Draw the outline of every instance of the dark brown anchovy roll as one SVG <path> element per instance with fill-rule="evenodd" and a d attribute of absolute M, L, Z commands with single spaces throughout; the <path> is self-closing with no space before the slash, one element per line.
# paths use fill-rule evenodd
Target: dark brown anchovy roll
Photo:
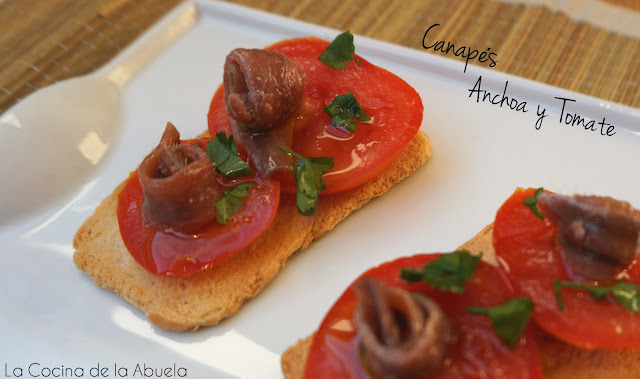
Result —
<path fill-rule="evenodd" d="M 170 228 L 176 231 L 189 233 L 196 231 L 216 217 L 215 203 L 222 196 L 214 171 L 214 166 L 201 146 L 181 144 L 179 140 L 180 136 L 173 124 L 168 123 L 159 144 L 143 161 L 139 168 L 139 177 L 144 198 L 142 210 L 142 216 L 145 222 L 155 227 L 163 229 Z"/>
<path fill-rule="evenodd" d="M 628 203 L 610 197 L 590 196 L 567 196 L 551 193 L 543 193 L 538 198 L 538 205 L 542 213 L 553 223 L 558 226 L 560 232 L 559 241 L 560 251 L 564 258 L 569 264 L 574 273 L 592 280 L 603 280 L 612 279 L 619 271 L 628 266 L 636 259 L 640 250 L 639 238 L 640 234 L 640 211 L 635 209 Z"/>
<path fill-rule="evenodd" d="M 277 51 L 257 49 L 238 49 L 229 52 L 225 62 L 223 83 L 227 113 L 230 117 L 234 138 L 247 149 L 250 161 L 263 176 L 268 177 L 279 171 L 290 168 L 290 162 L 287 156 L 277 148 L 280 146 L 291 147 L 293 122 L 292 118 L 301 106 L 305 87 L 305 75 L 289 57 Z"/>
<path fill-rule="evenodd" d="M 364 366 L 375 376 L 387 378 L 421 378 L 435 372 L 442 366 L 452 339 L 449 321 L 440 306 L 428 297 L 388 285 L 378 279 L 364 278 L 353 286 L 359 300 L 354 315 L 354 319 L 360 341 L 360 347 Z"/>

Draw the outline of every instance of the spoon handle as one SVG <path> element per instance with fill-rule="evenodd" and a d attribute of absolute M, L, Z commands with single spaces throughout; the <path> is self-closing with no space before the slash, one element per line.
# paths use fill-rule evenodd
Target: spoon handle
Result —
<path fill-rule="evenodd" d="M 104 76 L 120 88 L 124 87 L 132 77 L 136 76 L 138 72 L 154 59 L 195 24 L 198 16 L 197 6 L 191 2 L 186 2 L 172 11 L 170 15 L 164 18 L 112 60 L 95 73 Z M 119 2 L 115 2 L 104 7 L 103 12 L 117 12 Z"/>

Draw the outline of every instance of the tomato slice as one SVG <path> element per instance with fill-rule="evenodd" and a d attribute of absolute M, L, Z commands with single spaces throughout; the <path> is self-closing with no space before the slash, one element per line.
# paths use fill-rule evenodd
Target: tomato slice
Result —
<path fill-rule="evenodd" d="M 455 294 L 431 288 L 427 283 L 417 283 L 409 284 L 400 279 L 400 271 L 402 267 L 420 268 L 441 254 L 425 254 L 398 259 L 369 270 L 360 277 L 375 277 L 389 284 L 411 291 L 423 293 L 437 301 L 448 316 L 454 330 L 456 342 L 451 346 L 444 366 L 440 371 L 429 378 L 499 378 L 507 376 L 511 378 L 542 378 L 541 368 L 532 328 L 528 328 L 517 346 L 511 350 L 503 343 L 495 333 L 489 317 L 476 314 L 469 314 L 467 310 L 469 306 L 492 306 L 514 296 L 515 292 L 503 272 L 499 269 L 483 262 L 479 263 L 472 279 L 465 284 L 465 293 Z M 305 369 L 305 378 L 365 378 L 369 377 L 360 364 L 355 327 L 353 323 L 353 315 L 356 305 L 356 295 L 350 286 L 337 301 L 325 317 L 312 342 Z"/>
<path fill-rule="evenodd" d="M 539 219 L 522 201 L 533 195 L 535 189 L 518 189 L 502 206 L 497 213 L 493 233 L 495 251 L 510 277 L 524 295 L 531 298 L 535 305 L 533 318 L 541 328 L 550 334 L 567 343 L 587 349 L 602 348 L 622 349 L 623 348 L 640 348 L 640 314 L 628 311 L 610 299 L 597 301 L 585 291 L 564 288 L 562 292 L 565 307 L 565 311 L 558 310 L 552 286 L 553 279 L 569 281 L 581 281 L 570 275 L 558 251 L 556 244 L 558 228 L 548 221 Z M 626 279 L 631 282 L 640 283 L 640 265 L 636 262 L 626 270 Z"/>
<path fill-rule="evenodd" d="M 344 191 L 369 181 L 388 166 L 411 140 L 421 126 L 423 114 L 423 105 L 417 92 L 401 78 L 356 56 L 357 61 L 348 62 L 346 67 L 341 70 L 332 69 L 317 59 L 330 43 L 316 38 L 302 38 L 282 41 L 267 48 L 282 52 L 294 60 L 306 75 L 306 87 L 302 106 L 294 127 L 294 139 L 292 150 L 306 157 L 333 157 L 335 167 L 323 175 L 327 190 L 321 193 L 326 194 Z M 351 134 L 344 129 L 331 126 L 332 120 L 322 108 L 332 102 L 336 96 L 346 94 L 351 90 L 359 103 L 372 120 L 371 124 L 357 121 L 359 127 Z M 226 112 L 223 91 L 220 87 L 213 96 L 208 116 L 208 123 L 211 136 L 220 131 L 231 133 L 230 122 Z M 295 183 L 290 180 L 282 182 L 282 192 L 295 193 Z"/>
<path fill-rule="evenodd" d="M 230 187 L 243 182 L 252 182 L 247 198 L 243 198 L 244 206 L 224 225 L 214 220 L 194 234 L 185 234 L 169 230 L 161 230 L 148 225 L 143 221 L 141 213 L 143 197 L 137 170 L 130 176 L 118 199 L 117 213 L 120 230 L 125 246 L 136 261 L 148 270 L 156 274 L 173 275 L 183 275 L 198 272 L 222 263 L 251 243 L 270 225 L 274 218 L 279 204 L 279 183 L 272 181 L 265 181 L 255 175 L 230 181 L 219 179 L 223 187 Z"/>

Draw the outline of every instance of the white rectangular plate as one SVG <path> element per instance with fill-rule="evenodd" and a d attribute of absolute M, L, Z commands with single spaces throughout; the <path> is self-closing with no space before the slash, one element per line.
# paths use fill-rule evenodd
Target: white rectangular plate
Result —
<path fill-rule="evenodd" d="M 180 6 L 106 67 L 91 77 L 113 79 L 120 97 L 120 112 L 109 144 L 93 144 L 104 149 L 91 172 L 59 200 L 50 202 L 34 215 L 0 230 L 0 251 L 3 269 L 0 282 L 0 377 L 8 377 L 23 369 L 24 377 L 56 369 L 92 377 L 98 365 L 104 377 L 142 377 L 136 368 L 179 369 L 174 376 L 186 373 L 189 378 L 222 377 L 281 377 L 279 357 L 287 347 L 316 329 L 326 311 L 349 283 L 365 269 L 396 257 L 422 252 L 451 251 L 490 223 L 498 206 L 518 186 L 545 187 L 559 192 L 577 192 L 616 196 L 640 207 L 640 177 L 636 172 L 640 156 L 640 114 L 637 110 L 503 74 L 495 70 L 470 65 L 463 74 L 464 65 L 453 60 L 356 36 L 356 51 L 365 58 L 401 76 L 420 92 L 425 108 L 422 129 L 432 137 L 433 155 L 424 167 L 383 196 L 366 205 L 302 253 L 292 256 L 287 266 L 259 296 L 245 304 L 236 315 L 217 326 L 187 333 L 175 333 L 153 328 L 144 315 L 112 293 L 98 287 L 72 264 L 73 233 L 156 144 L 167 120 L 173 122 L 187 139 L 205 131 L 209 100 L 222 79 L 222 67 L 226 54 L 235 47 L 262 47 L 284 38 L 313 35 L 330 41 L 339 32 L 217 2 L 189 2 Z M 566 112 L 599 122 L 604 119 L 616 128 L 612 137 L 559 122 L 562 102 L 554 97 L 572 98 Z M 477 100 L 470 91 L 482 75 L 482 88 L 501 96 L 508 80 L 507 96 L 528 102 L 526 114 Z M 535 128 L 538 106 L 547 110 L 541 129 Z M 46 194 L 46 183 L 38 190 Z M 10 121 L 11 110 L 3 118 Z"/>

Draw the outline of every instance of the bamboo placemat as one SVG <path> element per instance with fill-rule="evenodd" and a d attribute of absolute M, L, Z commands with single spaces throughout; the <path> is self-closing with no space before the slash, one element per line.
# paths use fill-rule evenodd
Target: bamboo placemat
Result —
<path fill-rule="evenodd" d="M 433 41 L 444 40 L 459 46 L 469 46 L 481 52 L 489 48 L 498 55 L 498 63 L 494 69 L 635 107 L 640 107 L 640 39 L 608 31 L 584 22 L 577 21 L 560 12 L 554 12 L 542 5 L 526 5 L 487 0 L 421 1 L 346 0 L 236 0 L 232 2 L 341 30 L 350 30 L 354 33 L 434 53 L 422 48 L 422 37 L 429 25 L 440 24 L 430 37 Z M 0 81 L 0 114 L 35 90 L 60 80 L 89 73 L 107 62 L 156 21 L 178 4 L 181 0 L 47 0 L 0 0 Z M 627 11 L 640 13 L 640 0 L 606 0 L 617 6 L 626 7 Z"/>

